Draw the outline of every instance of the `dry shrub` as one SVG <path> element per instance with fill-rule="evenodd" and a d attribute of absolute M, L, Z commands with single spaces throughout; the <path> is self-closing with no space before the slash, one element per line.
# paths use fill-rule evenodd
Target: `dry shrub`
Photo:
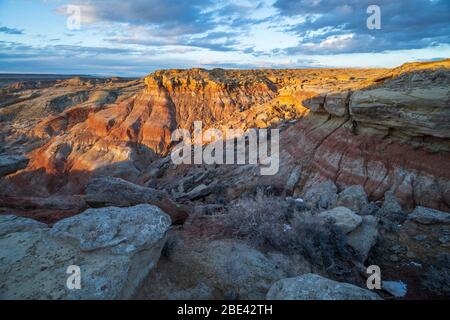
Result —
<path fill-rule="evenodd" d="M 308 212 L 300 211 L 283 198 L 277 197 L 269 197 L 259 193 L 253 197 L 243 198 L 232 204 L 224 218 L 226 226 L 231 229 L 232 234 L 236 237 L 244 239 L 254 246 L 264 249 L 275 250 L 288 255 L 300 254 L 308 260 L 312 265 L 325 272 L 338 276 L 351 272 L 353 256 L 346 243 L 345 236 L 331 224 L 324 223 Z"/>

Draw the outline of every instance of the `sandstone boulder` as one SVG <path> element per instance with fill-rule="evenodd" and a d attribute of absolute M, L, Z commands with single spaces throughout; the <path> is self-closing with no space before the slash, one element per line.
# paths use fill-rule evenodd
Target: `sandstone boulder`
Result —
<path fill-rule="evenodd" d="M 14 173 L 19 170 L 24 168 L 28 165 L 29 159 L 23 156 L 17 155 L 0 155 L 0 177 L 1 177 Z"/>
<path fill-rule="evenodd" d="M 362 217 L 356 214 L 351 210 L 347 208 L 343 207 L 336 207 L 336 208 L 326 211 L 319 213 L 318 216 L 320 218 L 327 221 L 329 220 L 340 230 L 345 234 L 347 234 L 356 229 L 362 222 Z"/>
<path fill-rule="evenodd" d="M 287 183 L 286 181 L 285 192 L 286 194 L 291 195 L 293 194 L 295 188 L 301 177 L 301 166 L 295 166 L 288 178 Z"/>
<path fill-rule="evenodd" d="M 165 191 L 140 186 L 119 178 L 111 177 L 98 177 L 91 180 L 88 184 L 85 191 L 86 195 L 86 202 L 92 207 L 104 207 L 108 206 L 127 207 L 139 204 L 144 204 L 146 203 L 156 205 L 166 212 L 171 217 L 173 224 L 182 224 L 188 218 L 188 213 L 185 207 L 174 202 Z"/>
<path fill-rule="evenodd" d="M 316 274 L 306 274 L 298 277 L 283 279 L 273 284 L 266 296 L 268 300 L 378 300 L 381 298 L 375 293 L 348 283 L 343 283 L 331 280 L 320 276 Z"/>
<path fill-rule="evenodd" d="M 338 196 L 337 205 L 349 208 L 359 213 L 368 205 L 368 201 L 366 193 L 363 187 L 359 185 L 354 185 L 356 186 L 351 186 L 344 189 Z"/>
<path fill-rule="evenodd" d="M 347 242 L 356 252 L 359 258 L 364 262 L 368 257 L 370 251 L 372 247 L 376 244 L 378 237 L 378 230 L 379 218 L 374 216 L 362 216 L 362 223 L 355 229 L 347 235 Z"/>
<path fill-rule="evenodd" d="M 126 299 L 131 297 L 144 278 L 156 264 L 165 241 L 165 235 L 171 224 L 169 217 L 157 207 L 149 205 L 140 205 L 129 208 L 119 208 L 111 207 L 99 209 L 89 209 L 79 215 L 59 221 L 50 229 L 24 218 L 4 218 L 0 220 L 0 230 L 4 233 L 0 237 L 0 259 L 2 263 L 0 267 L 0 298 L 5 299 Z M 71 274 L 67 274 L 70 266 L 79 266 L 81 289 L 71 288 L 67 286 Z"/>
<path fill-rule="evenodd" d="M 384 201 L 378 213 L 381 217 L 390 219 L 391 220 L 398 222 L 402 222 L 405 218 L 403 212 L 403 210 L 397 199 L 392 191 L 387 191 L 384 196 Z"/>
<path fill-rule="evenodd" d="M 312 208 L 325 209 L 332 208 L 336 203 L 338 197 L 337 194 L 337 186 L 331 181 L 329 180 L 324 182 L 319 183 L 313 186 L 306 191 L 303 198 L 305 202 L 308 206 Z"/>
<path fill-rule="evenodd" d="M 412 213 L 408 215 L 408 220 L 414 221 L 414 222 L 426 225 L 430 225 L 439 224 L 446 225 L 450 224 L 450 213 L 436 210 L 419 206 L 418 205 Z"/>

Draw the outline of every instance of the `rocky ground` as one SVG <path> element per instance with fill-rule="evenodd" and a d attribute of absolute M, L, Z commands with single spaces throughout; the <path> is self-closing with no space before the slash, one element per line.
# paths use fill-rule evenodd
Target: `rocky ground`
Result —
<path fill-rule="evenodd" d="M 235 71 L 218 69 L 164 70 L 153 73 L 143 80 L 86 78 L 31 80 L 9 84 L 0 91 L 0 298 L 120 299 L 388 299 L 449 298 L 450 291 L 450 59 L 436 62 L 407 64 L 395 69 L 328 69 Z M 172 132 L 178 128 L 192 129 L 196 120 L 201 120 L 206 128 L 280 128 L 280 170 L 275 176 L 262 176 L 258 165 L 175 165 L 170 158 Z M 68 265 L 80 265 L 82 274 L 82 289 L 73 291 L 65 288 Z M 366 267 L 377 264 L 381 270 L 382 290 L 369 291 L 366 286 Z"/>

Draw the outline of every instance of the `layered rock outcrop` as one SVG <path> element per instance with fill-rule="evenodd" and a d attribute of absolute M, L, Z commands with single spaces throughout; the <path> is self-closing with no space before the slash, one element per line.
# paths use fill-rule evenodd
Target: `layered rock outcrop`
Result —
<path fill-rule="evenodd" d="M 64 111 L 44 119 L 27 130 L 15 128 L 15 122 L 7 122 L 11 127 L 8 136 L 26 134 L 25 138 L 39 141 L 24 148 L 11 142 L 7 147 L 14 150 L 28 150 L 29 163 L 26 168 L 3 179 L 0 183 L 4 195 L 17 197 L 24 193 L 34 197 L 81 194 L 92 177 L 105 175 L 119 177 L 138 184 L 151 183 L 151 179 L 163 182 L 166 188 L 176 184 L 175 173 L 151 178 L 147 170 L 158 157 L 167 155 L 173 146 L 170 137 L 175 128 L 191 129 L 195 120 L 203 121 L 204 127 L 230 128 L 277 127 L 281 129 L 280 172 L 271 178 L 255 177 L 250 169 L 242 171 L 237 165 L 218 169 L 225 185 L 235 185 L 238 179 L 250 184 L 272 184 L 277 188 L 286 188 L 286 180 L 296 167 L 301 167 L 301 176 L 289 188 L 289 193 L 300 197 L 315 184 L 329 179 L 340 189 L 354 185 L 362 185 L 369 200 L 383 200 L 387 191 L 393 193 L 400 203 L 408 208 L 421 205 L 441 210 L 450 210 L 450 172 L 448 165 L 450 146 L 447 133 L 449 94 L 448 90 L 449 60 L 433 63 L 408 65 L 392 70 L 381 69 L 365 70 L 344 69 L 239 71 L 216 69 L 209 71 L 201 69 L 157 71 L 145 78 L 145 89 L 138 82 L 90 81 L 79 79 L 73 82 L 66 80 L 57 83 L 54 90 L 64 90 L 65 86 L 77 86 L 88 92 L 87 97 L 75 103 L 68 98 L 59 104 Z M 189 169 L 171 167 L 180 173 Z M 45 103 L 54 100 L 54 95 L 50 95 Z M 13 108 L 17 105 L 12 103 L 8 108 Z"/>
<path fill-rule="evenodd" d="M 382 85 L 378 85 L 355 92 L 351 95 L 349 110 L 353 120 L 365 125 L 377 127 L 381 130 L 393 130 L 412 137 L 423 137 L 450 138 L 450 95 L 448 87 L 450 82 L 450 74 L 444 69 L 427 70 L 405 73 L 398 77 L 385 81 Z"/>

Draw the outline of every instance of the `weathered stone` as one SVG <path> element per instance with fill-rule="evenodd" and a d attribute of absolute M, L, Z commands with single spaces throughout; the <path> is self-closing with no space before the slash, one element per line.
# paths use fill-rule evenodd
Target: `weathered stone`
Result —
<path fill-rule="evenodd" d="M 182 224 L 188 217 L 187 208 L 174 202 L 165 191 L 158 190 L 151 188 L 140 186 L 119 178 L 111 177 L 96 177 L 90 181 L 85 190 L 86 195 L 85 200 L 92 207 L 104 207 L 108 206 L 127 207 L 139 204 L 144 204 L 146 203 L 155 205 L 159 207 L 170 216 L 174 224 Z"/>
<path fill-rule="evenodd" d="M 18 217 L 13 215 L 0 215 L 0 236 L 6 235 L 11 233 L 20 232 L 26 232 L 34 229 L 41 228 L 47 228 L 47 225 L 32 219 Z"/>
<path fill-rule="evenodd" d="M 397 129 L 412 136 L 417 136 L 424 135 L 442 138 L 450 138 L 448 80 L 444 79 L 433 79 L 431 71 L 421 75 L 424 81 L 416 82 L 409 81 L 408 75 L 399 77 L 394 80 L 385 82 L 383 86 L 357 91 L 351 95 L 350 112 L 354 120 L 361 122 Z"/>
<path fill-rule="evenodd" d="M 362 216 L 362 223 L 354 230 L 347 235 L 347 242 L 356 252 L 363 262 L 367 259 L 370 251 L 372 247 L 376 244 L 378 237 L 378 228 L 379 218 L 372 216 Z"/>
<path fill-rule="evenodd" d="M 165 234 L 171 223 L 169 217 L 157 207 L 150 205 L 140 205 L 135 207 L 125 208 L 110 207 L 99 209 L 88 209 L 82 214 L 57 222 L 52 229 L 42 227 L 40 224 L 31 224 L 21 218 L 16 218 L 17 227 L 11 227 L 11 218 L 0 223 L 10 225 L 6 228 L 0 225 L 1 230 L 9 229 L 11 233 L 3 234 L 0 238 L 0 247 L 5 249 L 0 251 L 0 284 L 0 298 L 5 299 L 124 299 L 131 298 L 142 281 L 156 264 L 165 240 Z M 66 272 L 69 266 L 78 266 L 80 270 L 81 288 L 70 290 L 66 285 L 69 276 Z"/>
<path fill-rule="evenodd" d="M 324 105 L 325 110 L 329 112 L 330 114 L 341 117 L 348 115 L 349 111 L 349 106 L 348 108 L 350 93 L 349 91 L 343 91 L 345 92 L 341 92 L 331 93 L 327 94 L 326 97 Z"/>
<path fill-rule="evenodd" d="M 331 220 L 334 225 L 344 233 L 347 234 L 352 231 L 356 229 L 362 222 L 362 217 L 356 214 L 351 210 L 347 208 L 343 207 L 336 207 L 334 209 L 322 212 L 317 215 L 326 221 Z"/>
<path fill-rule="evenodd" d="M 306 274 L 298 277 L 283 279 L 274 283 L 267 294 L 267 299 L 270 300 L 378 300 L 381 298 L 375 293 L 348 283 L 343 283 L 331 280 L 320 276 L 316 274 Z"/>
<path fill-rule="evenodd" d="M 271 259 L 259 251 L 239 241 L 233 240 L 215 240 L 208 242 L 191 242 L 180 241 L 172 249 L 168 258 L 161 259 L 157 269 L 144 286 L 145 296 L 151 299 L 174 299 L 180 296 L 185 296 L 189 292 L 188 299 L 263 299 L 272 283 L 286 276 Z M 198 287 L 199 283 L 203 283 L 201 291 Z"/>
<path fill-rule="evenodd" d="M 384 201 L 378 213 L 381 217 L 397 222 L 403 222 L 405 218 L 405 215 L 402 208 L 397 199 L 392 191 L 387 191 L 384 196 Z"/>
<path fill-rule="evenodd" d="M 183 200 L 183 199 L 194 200 L 198 199 L 203 198 L 212 193 L 216 182 L 214 182 L 209 185 L 201 184 L 197 186 L 187 193 L 183 194 L 178 197 L 178 199 Z"/>
<path fill-rule="evenodd" d="M 335 184 L 331 181 L 326 181 L 315 185 L 310 188 L 306 191 L 304 196 L 304 200 L 307 205 L 312 208 L 325 209 L 331 208 L 336 205 L 337 197 L 337 188 Z"/>
<path fill-rule="evenodd" d="M 368 201 L 366 193 L 363 187 L 359 185 L 354 185 L 356 186 L 351 186 L 344 189 L 338 196 L 337 205 L 349 208 L 359 213 L 368 205 Z"/>
<path fill-rule="evenodd" d="M 125 208 L 109 207 L 97 209 L 88 209 L 84 213 L 60 221 L 53 226 L 50 232 L 53 236 L 59 239 L 68 239 L 77 241 L 80 249 L 87 252 L 99 249 L 108 248 L 114 248 L 112 251 L 119 254 L 129 254 L 147 247 L 149 244 L 158 242 L 170 225 L 170 219 L 165 213 L 155 206 L 147 205 L 138 205 L 133 207 Z"/>
<path fill-rule="evenodd" d="M 450 224 L 450 213 L 436 210 L 419 206 L 418 205 L 412 213 L 408 215 L 408 219 L 418 223 L 427 225 L 440 224 Z"/>
<path fill-rule="evenodd" d="M 28 165 L 29 159 L 23 156 L 17 155 L 0 155 L 0 177 L 1 177 L 14 173 L 19 170 L 24 168 Z"/>
<path fill-rule="evenodd" d="M 324 107 L 325 102 L 326 94 L 320 94 L 307 100 L 303 102 L 303 105 L 307 108 L 314 112 L 319 113 L 326 113 L 326 111 Z"/>
<path fill-rule="evenodd" d="M 289 195 L 292 195 L 295 188 L 300 179 L 301 175 L 301 166 L 296 166 L 290 174 L 286 183 L 285 189 L 285 193 Z"/>
<path fill-rule="evenodd" d="M 307 209 L 307 208 L 303 199 L 301 198 L 297 198 L 287 197 L 286 200 L 290 206 L 291 206 L 297 210 L 302 211 Z"/>

